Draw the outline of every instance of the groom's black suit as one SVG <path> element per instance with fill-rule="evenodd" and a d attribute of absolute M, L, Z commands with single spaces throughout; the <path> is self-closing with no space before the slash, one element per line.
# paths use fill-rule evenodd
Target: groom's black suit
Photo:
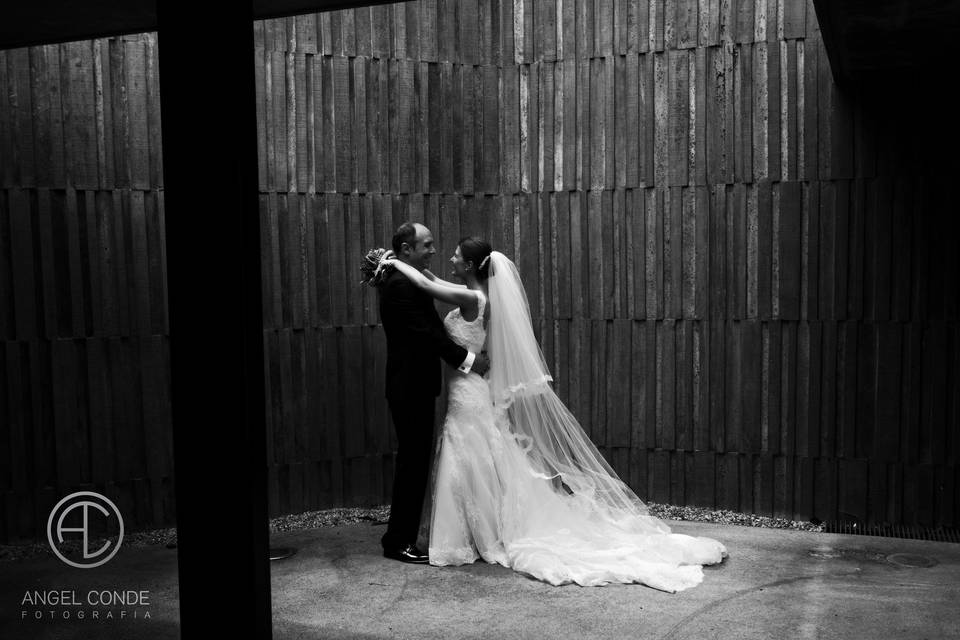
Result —
<path fill-rule="evenodd" d="M 394 269 L 387 277 L 380 289 L 379 303 L 380 315 L 387 339 L 386 394 L 397 436 L 398 443 L 390 520 L 382 541 L 384 549 L 397 549 L 416 542 L 422 505 L 428 479 L 435 413 L 435 399 L 441 389 L 440 358 L 456 368 L 466 359 L 468 352 L 448 338 L 430 296 L 412 284 L 406 276 Z"/>

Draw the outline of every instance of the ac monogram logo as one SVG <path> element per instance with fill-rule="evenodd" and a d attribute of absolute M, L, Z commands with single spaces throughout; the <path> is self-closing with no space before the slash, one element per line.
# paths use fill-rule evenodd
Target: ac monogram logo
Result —
<path fill-rule="evenodd" d="M 61 499 L 52 510 L 48 519 L 47 530 L 48 540 L 53 551 L 63 562 L 75 567 L 85 569 L 98 567 L 109 561 L 118 551 L 123 538 L 124 529 L 122 516 L 114 503 L 99 493 L 88 491 L 80 491 Z M 115 515 L 119 525 L 119 534 L 114 538 L 109 539 L 98 549 L 91 552 L 89 548 L 89 528 L 91 507 L 108 519 Z M 64 541 L 64 533 L 83 533 L 82 551 L 84 562 L 76 562 L 66 557 L 59 547 Z M 76 509 L 82 509 L 82 527 L 64 527 L 65 518 Z"/>

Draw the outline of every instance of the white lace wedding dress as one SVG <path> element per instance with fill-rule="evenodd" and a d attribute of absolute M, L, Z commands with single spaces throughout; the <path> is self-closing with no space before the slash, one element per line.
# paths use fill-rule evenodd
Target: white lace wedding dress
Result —
<path fill-rule="evenodd" d="M 536 469 L 523 436 L 516 435 L 504 413 L 495 410 L 486 378 L 453 371 L 448 390 L 448 406 L 435 465 L 429 532 L 429 560 L 432 565 L 462 565 L 481 558 L 490 563 L 496 563 L 555 585 L 575 583 L 589 587 L 611 583 L 640 583 L 672 593 L 697 585 L 703 580 L 702 564 L 719 563 L 727 553 L 723 545 L 715 540 L 671 533 L 662 521 L 646 514 L 644 505 L 640 515 L 627 509 L 620 512 L 600 508 L 589 492 L 574 492 L 559 479 Z M 467 322 L 456 308 L 443 321 L 450 338 L 468 350 L 479 351 L 485 342 L 483 315 L 486 298 L 480 293 L 478 319 Z M 611 471 L 612 481 L 622 484 Z"/>

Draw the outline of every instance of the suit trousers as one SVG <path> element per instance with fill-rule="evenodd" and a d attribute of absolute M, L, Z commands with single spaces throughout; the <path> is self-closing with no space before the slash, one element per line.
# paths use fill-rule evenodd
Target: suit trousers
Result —
<path fill-rule="evenodd" d="M 387 530 L 381 541 L 384 549 L 399 549 L 409 544 L 416 544 L 421 514 L 428 482 L 435 415 L 435 397 L 431 395 L 415 396 L 387 397 L 397 438 L 397 449 L 390 518 Z"/>

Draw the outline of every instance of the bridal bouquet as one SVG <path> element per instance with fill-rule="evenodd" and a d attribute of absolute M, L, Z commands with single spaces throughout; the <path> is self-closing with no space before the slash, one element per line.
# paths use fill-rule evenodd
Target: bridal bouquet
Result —
<path fill-rule="evenodd" d="M 389 268 L 381 263 L 382 259 L 390 252 L 382 248 L 376 248 L 369 251 L 364 257 L 360 268 L 364 277 L 361 283 L 374 287 L 380 286 L 389 270 Z"/>

